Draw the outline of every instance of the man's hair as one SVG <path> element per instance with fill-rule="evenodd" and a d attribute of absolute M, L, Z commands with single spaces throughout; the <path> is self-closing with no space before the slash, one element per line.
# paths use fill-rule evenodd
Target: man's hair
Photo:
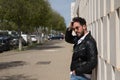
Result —
<path fill-rule="evenodd" d="M 72 21 L 73 21 L 72 25 L 74 22 L 79 22 L 82 26 L 85 25 L 86 25 L 86 20 L 84 18 L 80 17 L 74 17 Z"/>

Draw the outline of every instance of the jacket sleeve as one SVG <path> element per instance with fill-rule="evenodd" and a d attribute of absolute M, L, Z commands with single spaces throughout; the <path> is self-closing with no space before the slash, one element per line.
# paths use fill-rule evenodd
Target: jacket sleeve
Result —
<path fill-rule="evenodd" d="M 87 47 L 86 46 L 87 57 L 87 61 L 86 61 L 82 63 L 78 63 L 76 70 L 75 68 L 76 75 L 79 74 L 88 73 L 94 69 L 97 65 L 98 60 L 97 55 L 98 54 L 97 49 L 96 42 L 94 41 L 87 41 L 86 45 Z"/>
<path fill-rule="evenodd" d="M 66 42 L 74 44 L 75 42 L 74 38 L 75 40 L 75 36 L 72 35 L 72 30 L 70 30 L 67 28 L 65 35 L 65 40 Z"/>

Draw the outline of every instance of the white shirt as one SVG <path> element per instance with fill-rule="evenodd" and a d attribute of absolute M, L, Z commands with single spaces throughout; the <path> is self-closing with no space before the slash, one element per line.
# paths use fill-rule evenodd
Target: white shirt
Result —
<path fill-rule="evenodd" d="M 85 38 L 89 33 L 88 31 L 87 33 L 78 40 L 77 44 L 80 44 Z"/>

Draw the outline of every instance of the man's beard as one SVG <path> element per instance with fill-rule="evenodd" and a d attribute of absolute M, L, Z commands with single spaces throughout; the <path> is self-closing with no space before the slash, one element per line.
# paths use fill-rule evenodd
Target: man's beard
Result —
<path fill-rule="evenodd" d="M 80 38 L 84 36 L 84 31 L 80 32 L 82 33 L 76 33 L 78 38 Z"/>

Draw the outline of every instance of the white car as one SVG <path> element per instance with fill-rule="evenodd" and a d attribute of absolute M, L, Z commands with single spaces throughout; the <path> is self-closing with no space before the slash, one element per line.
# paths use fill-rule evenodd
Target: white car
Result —
<path fill-rule="evenodd" d="M 33 42 L 37 42 L 37 38 L 36 35 L 30 35 L 32 43 Z"/>

